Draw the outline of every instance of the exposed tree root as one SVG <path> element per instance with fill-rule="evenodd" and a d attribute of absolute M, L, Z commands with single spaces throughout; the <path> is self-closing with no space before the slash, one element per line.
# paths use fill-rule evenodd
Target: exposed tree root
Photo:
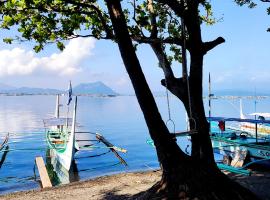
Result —
<path fill-rule="evenodd" d="M 183 167 L 177 169 L 167 174 L 163 173 L 162 179 L 153 186 L 149 190 L 137 197 L 137 199 L 151 199 L 174 200 L 238 200 L 255 200 L 259 199 L 255 194 L 230 179 L 222 173 L 216 170 L 212 171 L 206 170 L 202 167 L 200 167 L 188 166 L 189 168 L 182 169 Z"/>

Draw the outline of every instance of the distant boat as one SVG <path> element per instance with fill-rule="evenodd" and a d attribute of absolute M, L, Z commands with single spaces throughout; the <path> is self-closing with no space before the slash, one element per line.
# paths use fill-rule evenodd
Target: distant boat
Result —
<path fill-rule="evenodd" d="M 76 117 L 77 101 L 77 97 L 75 98 L 73 114 L 72 123 L 71 127 L 69 124 L 71 120 L 70 118 L 63 118 L 59 117 L 59 96 L 57 96 L 57 103 L 56 108 L 55 117 L 47 120 L 44 120 L 45 127 L 50 127 L 48 131 L 46 133 L 46 137 L 49 148 L 53 150 L 54 155 L 64 168 L 68 171 L 70 170 L 72 162 L 74 161 L 74 155 L 76 151 L 75 144 L 75 133 Z"/>
<path fill-rule="evenodd" d="M 254 113 L 248 114 L 251 116 L 255 116 L 255 119 L 257 119 L 261 121 L 261 123 L 254 124 L 256 123 L 242 122 L 240 124 L 240 130 L 249 133 L 250 135 L 255 137 L 256 133 L 258 137 L 266 137 L 270 136 L 270 125 L 266 123 L 265 124 L 265 119 L 268 118 L 270 118 L 270 113 L 262 113 L 256 112 Z M 242 103 L 241 99 L 240 102 L 240 119 L 247 119 L 248 117 L 243 114 Z M 256 132 L 257 129 L 257 134 Z"/>

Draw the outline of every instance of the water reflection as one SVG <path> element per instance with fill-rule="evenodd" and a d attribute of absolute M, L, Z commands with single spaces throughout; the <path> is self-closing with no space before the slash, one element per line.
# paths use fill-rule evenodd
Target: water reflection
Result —
<path fill-rule="evenodd" d="M 0 194 L 22 190 L 36 189 L 40 185 L 33 180 L 33 167 L 36 156 L 42 156 L 51 170 L 49 173 L 58 178 L 58 182 L 65 183 L 76 180 L 83 180 L 98 176 L 127 171 L 132 171 L 152 169 L 159 167 L 156 154 L 155 149 L 146 143 L 150 137 L 142 114 L 135 97 L 129 96 L 124 96 L 112 98 L 104 98 L 78 97 L 78 123 L 83 126 L 81 131 L 99 132 L 105 136 L 107 140 L 116 145 L 128 150 L 127 154 L 122 155 L 128 164 L 128 167 L 123 166 L 108 148 L 96 143 L 94 140 L 92 144 L 88 143 L 93 140 L 92 135 L 82 134 L 77 134 L 75 139 L 80 141 L 80 146 L 86 146 L 88 151 L 80 151 L 76 153 L 75 160 L 77 165 L 78 171 L 74 170 L 71 174 L 59 171 L 57 165 L 52 165 L 53 161 L 53 157 L 48 153 L 42 119 L 50 118 L 54 114 L 55 106 L 55 96 L 0 96 L 0 139 L 4 136 L 1 132 L 12 132 L 9 141 L 9 149 L 4 157 L 0 153 L 0 159 L 4 160 L 0 172 Z M 216 116 L 238 117 L 239 100 L 227 100 L 220 99 L 212 101 L 212 114 Z M 183 107 L 176 98 L 170 98 L 171 116 L 175 124 L 176 131 L 185 130 L 186 126 L 185 112 Z M 164 121 L 168 121 L 168 113 L 166 101 L 166 97 L 156 97 L 157 103 Z M 254 105 L 253 100 L 243 100 L 243 107 L 245 113 L 254 112 Z M 265 99 L 256 104 L 258 113 L 264 110 L 269 110 L 269 99 Z M 179 145 L 184 151 L 187 146 L 183 138 L 178 138 Z M 63 117 L 66 115 L 66 110 L 61 109 Z M 62 98 L 61 104 L 65 104 L 65 99 Z"/>
<path fill-rule="evenodd" d="M 73 160 L 73 162 L 69 171 L 66 170 L 56 158 L 55 153 L 52 149 L 47 149 L 46 152 L 46 166 L 48 173 L 49 176 L 53 186 L 61 184 L 67 184 L 75 181 L 79 181 L 79 176 L 78 172 L 77 165 Z"/>
<path fill-rule="evenodd" d="M 0 132 L 9 132 L 16 133 L 18 138 L 23 137 L 21 133 L 30 133 L 34 131 L 39 131 L 44 128 L 42 119 L 47 115 L 52 113 L 48 113 L 48 107 L 51 107 L 52 112 L 54 110 L 53 105 L 54 101 L 49 99 L 54 99 L 54 96 L 1 96 L 0 101 Z"/>

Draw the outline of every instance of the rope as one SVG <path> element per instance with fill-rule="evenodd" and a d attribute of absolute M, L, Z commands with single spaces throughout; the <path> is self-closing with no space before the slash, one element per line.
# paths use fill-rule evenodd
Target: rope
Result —
<path fill-rule="evenodd" d="M 33 149 L 28 148 L 30 149 L 26 148 L 24 149 L 16 149 L 2 150 L 0 152 L 13 151 L 30 151 L 37 150 L 41 151 L 45 149 L 46 148 L 31 148 Z M 51 149 L 53 149 L 52 147 Z"/>
<path fill-rule="evenodd" d="M 36 162 L 34 162 L 33 170 L 34 176 L 34 180 L 37 181 L 36 170 Z"/>
<path fill-rule="evenodd" d="M 105 146 L 101 147 L 102 146 L 93 146 L 95 145 L 87 147 L 83 147 L 79 150 L 95 149 L 93 148 L 100 149 L 114 149 L 118 147 L 114 146 L 110 147 Z"/>
<path fill-rule="evenodd" d="M 82 148 L 87 147 L 91 147 L 100 143 L 100 141 L 99 140 L 95 140 L 95 143 L 88 144 L 80 146 L 78 147 Z"/>
<path fill-rule="evenodd" d="M 19 183 L 25 183 L 31 181 L 35 181 L 33 176 L 17 177 L 9 177 L 11 176 L 7 177 L 0 178 L 0 183 L 8 183 L 9 181 L 9 180 L 18 182 Z"/>
<path fill-rule="evenodd" d="M 68 104 L 67 111 L 66 124 L 67 129 L 69 125 L 68 121 L 69 111 L 69 106 Z"/>
<path fill-rule="evenodd" d="M 109 151 L 102 153 L 88 156 L 85 156 L 75 157 L 75 159 L 80 159 L 87 158 L 98 157 L 104 155 L 108 154 L 107 153 L 111 152 L 110 149 Z"/>
<path fill-rule="evenodd" d="M 165 77 L 166 91 L 167 106 L 168 110 L 168 116 L 169 118 L 167 119 L 171 120 L 171 116 L 170 107 L 169 97 L 168 86 L 166 76 Z"/>
<path fill-rule="evenodd" d="M 182 51 L 182 64 L 183 72 L 183 76 L 186 80 L 187 84 L 188 102 L 189 106 L 189 119 L 190 123 L 192 121 L 194 122 L 195 130 L 196 128 L 196 122 L 192 115 L 191 102 L 190 92 L 190 88 L 188 74 L 187 66 L 186 53 L 186 46 L 185 31 L 185 27 L 184 20 L 185 19 L 181 18 L 182 32 L 182 38 L 183 42 Z"/>
<path fill-rule="evenodd" d="M 121 162 L 117 162 L 109 165 L 105 165 L 92 168 L 78 170 L 78 172 L 87 171 L 95 170 L 99 169 L 108 168 L 106 167 L 111 167 L 119 165 L 123 165 L 122 164 Z"/>
<path fill-rule="evenodd" d="M 173 133 L 175 133 L 175 124 L 171 117 L 170 104 L 169 97 L 168 84 L 166 76 L 166 75 L 165 73 L 165 77 L 166 91 L 166 97 L 167 103 L 168 117 L 168 121 L 167 119 L 166 124 L 167 128 L 170 121 L 171 122 L 173 126 Z M 163 65 L 165 62 L 165 55 L 163 55 Z"/>

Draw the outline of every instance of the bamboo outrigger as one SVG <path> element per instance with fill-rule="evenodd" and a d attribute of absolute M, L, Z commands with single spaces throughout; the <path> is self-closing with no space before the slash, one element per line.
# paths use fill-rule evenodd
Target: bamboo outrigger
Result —
<path fill-rule="evenodd" d="M 6 135 L 4 140 L 3 141 L 0 145 L 0 153 L 2 149 L 6 146 L 7 146 L 9 138 L 9 133 L 6 134 L 8 135 Z"/>
<path fill-rule="evenodd" d="M 7 154 L 9 150 L 8 142 L 9 138 L 9 133 L 6 134 L 8 135 L 6 135 L 4 140 L 3 141 L 0 145 L 0 156 L 1 154 L 0 159 L 1 157 L 0 162 L 0 168 L 1 168 L 6 158 Z"/>

